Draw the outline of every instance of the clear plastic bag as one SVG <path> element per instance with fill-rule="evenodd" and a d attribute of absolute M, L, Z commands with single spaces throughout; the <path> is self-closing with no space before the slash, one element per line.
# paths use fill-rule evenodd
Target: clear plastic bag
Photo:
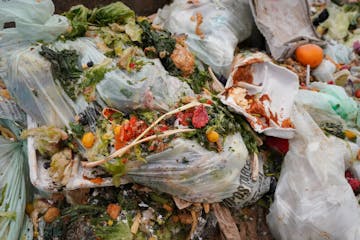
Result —
<path fill-rule="evenodd" d="M 187 39 L 187 43 L 191 51 L 202 61 L 211 67 L 214 71 L 222 74 L 228 76 L 233 58 L 235 48 L 238 43 L 250 37 L 253 24 L 251 13 L 248 1 L 240 0 L 227 0 L 223 1 L 213 0 L 203 0 L 198 3 L 188 3 L 182 0 L 176 0 L 171 4 L 158 11 L 158 16 L 153 23 L 163 25 L 165 29 L 173 33 L 180 34 L 184 33 L 188 35 Z M 196 16 L 199 12 L 203 18 L 203 23 L 199 26 L 203 34 L 203 40 L 196 32 Z"/>
<path fill-rule="evenodd" d="M 270 212 L 267 218 L 267 222 L 275 239 L 283 240 L 290 239 L 294 240 L 315 239 L 338 239 L 355 240 L 360 238 L 360 225 L 358 221 L 360 214 L 358 202 L 350 186 L 347 182 L 344 175 L 346 165 L 356 153 L 358 149 L 335 137 L 327 138 L 306 111 L 300 108 L 293 114 L 293 121 L 296 127 L 296 137 L 290 141 L 290 149 L 285 158 L 276 190 L 274 203 L 270 206 Z"/>
<path fill-rule="evenodd" d="M 40 125 L 49 125 L 61 127 L 72 121 L 75 115 L 74 108 L 73 106 L 69 105 L 69 101 L 65 99 L 61 89 L 55 82 L 52 75 L 50 64 L 47 60 L 40 56 L 38 52 L 40 48 L 39 46 L 20 50 L 16 52 L 10 57 L 9 62 L 8 76 L 3 80 L 11 94 L 22 109 L 23 109 L 37 121 Z"/>
<path fill-rule="evenodd" d="M 16 99 L 19 106 L 27 111 L 37 120 L 42 124 L 48 124 L 60 126 L 64 126 L 64 121 L 68 121 L 73 115 L 72 111 L 60 96 L 52 78 L 49 63 L 39 56 L 38 52 L 39 48 L 30 44 L 38 40 L 47 41 L 53 41 L 68 28 L 69 24 L 65 17 L 57 15 L 53 15 L 55 10 L 54 4 L 49 0 L 36 1 L 34 0 L 12 0 L 10 1 L 0 1 L 0 54 L 1 58 L 0 63 L 0 76 L 4 81 L 12 95 Z M 4 23 L 15 23 L 14 27 L 4 28 Z M 59 112 L 60 106 L 63 110 Z"/>
<path fill-rule="evenodd" d="M 237 190 L 240 185 L 240 176 L 242 168 L 244 167 L 249 155 L 240 133 L 226 137 L 222 153 L 216 153 L 207 150 L 194 141 L 182 139 L 176 139 L 171 143 L 171 147 L 160 153 L 154 154 L 146 158 L 147 163 L 140 166 L 129 166 L 127 175 L 132 181 L 170 194 L 191 202 L 219 202 L 226 198 L 230 198 Z"/>
<path fill-rule="evenodd" d="M 31 46 L 15 51 L 8 59 L 8 67 L 4 81 L 8 89 L 20 107 L 26 111 L 38 124 L 43 125 L 58 126 L 56 127 L 68 126 L 69 122 L 73 121 L 75 115 L 85 110 L 90 105 L 80 97 L 76 102 L 72 101 L 59 84 L 54 80 L 51 69 L 51 64 L 39 54 L 40 46 Z M 48 46 L 54 49 L 59 50 L 67 49 L 76 50 L 79 55 L 79 65 L 91 61 L 95 64 L 101 64 L 106 58 L 102 53 L 97 50 L 94 42 L 87 38 L 80 38 L 74 41 L 57 42 Z"/>
<path fill-rule="evenodd" d="M 119 110 L 123 111 L 141 109 L 155 109 L 163 111 L 169 111 L 172 106 L 179 101 L 180 97 L 185 96 L 194 96 L 194 93 L 188 85 L 177 78 L 169 75 L 161 64 L 157 58 L 153 60 L 144 58 L 142 59 L 146 64 L 141 69 L 140 71 L 130 72 L 119 70 L 108 72 L 103 80 L 98 84 L 96 88 L 99 95 L 109 107 L 113 107 Z"/>

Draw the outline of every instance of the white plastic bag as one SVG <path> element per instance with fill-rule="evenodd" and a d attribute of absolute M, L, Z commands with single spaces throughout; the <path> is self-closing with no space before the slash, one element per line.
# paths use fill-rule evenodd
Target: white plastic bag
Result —
<path fill-rule="evenodd" d="M 202 61 L 208 65 L 216 72 L 218 72 L 226 76 L 230 73 L 230 69 L 236 45 L 250 36 L 253 24 L 250 8 L 247 0 L 226 0 L 222 1 L 214 0 L 202 0 L 197 3 L 192 4 L 182 0 L 176 0 L 170 5 L 165 7 L 159 11 L 154 23 L 163 25 L 165 29 L 173 33 L 180 34 L 184 33 L 188 35 L 187 39 L 187 43 L 191 51 Z M 204 35 L 203 40 L 196 32 L 196 16 L 197 12 L 201 14 L 203 18 L 203 23 L 199 26 Z"/>
<path fill-rule="evenodd" d="M 207 150 L 194 141 L 182 139 L 176 139 L 171 143 L 171 147 L 160 153 L 154 154 L 146 158 L 147 163 L 140 166 L 129 167 L 127 175 L 132 181 L 170 194 L 191 202 L 219 202 L 226 198 L 232 197 L 240 185 L 240 174 L 248 158 L 248 152 L 240 134 L 237 134 L 226 137 L 222 153 L 216 153 Z"/>
<path fill-rule="evenodd" d="M 0 44 L 5 39 L 16 41 L 17 40 L 26 40 L 35 41 L 39 40 L 48 41 L 54 41 L 61 33 L 65 32 L 69 25 L 66 17 L 58 15 L 53 15 L 55 10 L 54 4 L 49 0 L 10 0 L 6 1 L 0 1 Z M 15 28 L 11 28 L 3 29 L 5 22 L 15 22 Z"/>
<path fill-rule="evenodd" d="M 296 127 L 296 137 L 290 141 L 290 149 L 285 158 L 276 190 L 274 203 L 270 206 L 270 212 L 266 219 L 274 238 L 280 240 L 334 239 L 353 240 L 360 239 L 360 210 L 358 202 L 350 186 L 345 179 L 345 163 L 356 155 L 356 151 L 340 139 L 333 137 L 327 138 L 311 118 L 302 108 L 294 113 L 293 120 Z"/>
<path fill-rule="evenodd" d="M 144 58 L 142 59 L 146 64 L 141 69 L 140 71 L 130 72 L 118 69 L 107 73 L 104 78 L 96 87 L 98 94 L 105 102 L 109 107 L 113 107 L 121 111 L 141 109 L 155 109 L 163 111 L 169 111 L 173 105 L 179 101 L 180 97 L 185 96 L 194 96 L 193 92 L 187 83 L 182 82 L 178 78 L 170 76 L 166 71 L 159 60 L 160 59 L 148 59 Z"/>
<path fill-rule="evenodd" d="M 253 171 L 250 160 L 247 161 L 245 165 L 242 169 L 240 175 L 240 185 L 237 190 L 233 195 L 233 196 L 224 200 L 223 203 L 229 207 L 241 208 L 255 203 L 266 193 L 270 190 L 271 178 L 264 174 L 264 157 L 261 153 L 258 158 L 259 162 L 259 172 L 256 181 L 252 178 Z"/>
<path fill-rule="evenodd" d="M 326 59 L 324 59 L 318 67 L 314 69 L 311 73 L 318 81 L 324 82 L 333 81 L 334 79 L 334 73 L 336 72 L 336 68 L 335 64 L 331 61 Z"/>

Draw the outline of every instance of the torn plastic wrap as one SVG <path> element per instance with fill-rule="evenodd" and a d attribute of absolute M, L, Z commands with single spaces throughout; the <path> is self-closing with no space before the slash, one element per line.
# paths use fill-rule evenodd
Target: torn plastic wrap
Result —
<path fill-rule="evenodd" d="M 175 196 L 190 202 L 219 202 L 224 199 L 232 197 L 238 189 L 240 185 L 240 180 L 241 170 L 245 165 L 249 155 L 240 133 L 226 137 L 224 145 L 224 151 L 220 153 L 216 153 L 207 150 L 194 141 L 182 139 L 176 139 L 171 143 L 171 147 L 160 153 L 154 154 L 146 158 L 147 162 L 139 166 L 129 166 L 127 175 L 132 181 Z"/>
<path fill-rule="evenodd" d="M 290 1 L 286 0 L 273 1 L 261 0 L 250 0 L 250 4 L 255 21 L 258 28 L 265 37 L 271 53 L 272 57 L 278 60 L 283 60 L 291 56 L 298 46 L 310 42 L 318 44 L 324 44 L 318 37 L 313 27 L 310 17 L 307 1 L 299 0 L 294 0 Z"/>
<path fill-rule="evenodd" d="M 169 111 L 179 100 L 182 96 L 194 96 L 194 93 L 188 85 L 177 78 L 169 75 L 161 64 L 161 62 L 157 59 L 143 59 L 145 64 L 140 71 L 132 72 L 123 71 L 118 69 L 107 73 L 104 79 L 98 84 L 96 88 L 99 95 L 109 107 L 115 108 L 121 111 L 126 111 L 140 109 L 154 109 L 162 111 Z"/>
<path fill-rule="evenodd" d="M 227 83 L 225 92 L 220 95 L 221 101 L 231 109 L 236 112 L 245 116 L 255 131 L 266 135 L 289 139 L 294 136 L 294 130 L 291 124 L 290 118 L 295 96 L 298 92 L 299 84 L 298 76 L 287 69 L 276 65 L 272 63 L 267 55 L 260 52 L 255 53 L 245 52 L 236 56 L 233 65 L 233 70 Z"/>
<path fill-rule="evenodd" d="M 224 1 L 206 0 L 199 1 L 199 3 L 189 3 L 189 1 L 176 0 L 170 5 L 165 7 L 159 11 L 154 23 L 162 25 L 167 30 L 173 33 L 180 34 L 184 33 L 188 35 L 186 40 L 189 47 L 199 59 L 208 65 L 216 72 L 228 76 L 236 45 L 250 36 L 253 25 L 253 20 L 250 11 L 248 1 L 240 0 L 228 0 Z M 203 22 L 197 28 L 197 21 Z"/>
<path fill-rule="evenodd" d="M 283 240 L 290 239 L 294 240 L 313 239 L 340 239 L 355 240 L 360 238 L 360 225 L 358 221 L 360 217 L 360 211 L 358 202 L 350 186 L 345 178 L 344 173 L 346 168 L 345 164 L 349 161 L 351 156 L 356 156 L 357 151 L 354 152 L 345 142 L 334 137 L 326 137 L 321 130 L 311 118 L 303 109 L 299 108 L 295 113 L 293 119 L 297 133 L 294 139 L 290 140 L 290 149 L 285 158 L 276 190 L 274 203 L 270 206 L 270 212 L 267 218 L 267 222 L 273 235 L 276 239 Z"/>

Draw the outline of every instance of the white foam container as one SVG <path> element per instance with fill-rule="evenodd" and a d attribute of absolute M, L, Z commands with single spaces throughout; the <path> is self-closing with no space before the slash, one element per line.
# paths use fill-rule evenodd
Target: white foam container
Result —
<path fill-rule="evenodd" d="M 270 120 L 270 123 L 268 127 L 264 128 L 257 123 L 257 118 L 250 114 L 243 108 L 236 104 L 232 97 L 225 97 L 225 94 L 219 95 L 222 102 L 235 112 L 244 115 L 251 124 L 254 130 L 259 133 L 264 133 L 265 135 L 288 139 L 293 138 L 296 130 L 292 128 L 284 128 L 280 127 L 283 120 L 290 118 L 291 113 L 294 105 L 294 100 L 299 88 L 299 82 L 298 77 L 296 74 L 285 68 L 272 63 L 266 55 L 258 51 L 257 53 L 240 55 L 235 58 L 233 69 L 225 88 L 227 89 L 235 86 L 247 89 L 248 94 L 261 96 L 267 94 L 271 100 L 270 102 L 266 101 L 267 105 L 264 107 L 267 107 L 275 114 L 279 117 L 279 125 Z M 251 65 L 251 72 L 253 79 L 253 83 L 239 82 L 235 85 L 233 81 L 233 76 L 238 68 L 246 65 Z"/>

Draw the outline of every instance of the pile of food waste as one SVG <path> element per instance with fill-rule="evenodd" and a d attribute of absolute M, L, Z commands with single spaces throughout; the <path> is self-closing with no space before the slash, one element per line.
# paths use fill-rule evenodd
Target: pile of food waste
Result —
<path fill-rule="evenodd" d="M 360 215 L 357 196 L 360 191 L 360 107 L 360 34 L 360 4 L 355 2 L 289 1 L 283 0 L 278 2 L 237 0 L 221 1 L 204 0 L 192 1 L 175 0 L 150 16 L 137 16 L 134 11 L 120 1 L 90 9 L 83 5 L 75 5 L 61 15 L 54 14 L 54 4 L 49 0 L 35 1 L 13 0 L 0 3 L 0 239 L 92 239 L 96 240 L 245 239 L 357 239 L 359 226 L 356 220 Z M 246 44 L 255 37 L 265 39 L 267 45 Z M 336 218 L 348 218 L 342 223 L 337 223 Z"/>

